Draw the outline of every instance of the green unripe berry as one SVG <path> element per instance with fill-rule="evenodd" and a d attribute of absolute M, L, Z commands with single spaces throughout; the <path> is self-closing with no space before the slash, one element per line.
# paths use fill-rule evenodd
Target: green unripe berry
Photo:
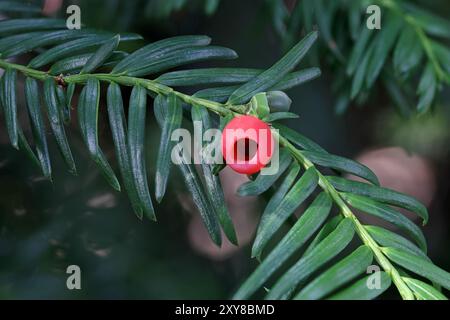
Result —
<path fill-rule="evenodd" d="M 292 101 L 287 94 L 282 91 L 270 91 L 266 93 L 268 104 L 272 113 L 275 112 L 285 112 L 289 111 Z"/>

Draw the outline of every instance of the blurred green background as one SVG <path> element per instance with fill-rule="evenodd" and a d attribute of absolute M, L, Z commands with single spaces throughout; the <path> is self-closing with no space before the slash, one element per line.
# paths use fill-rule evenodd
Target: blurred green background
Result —
<path fill-rule="evenodd" d="M 241 243 L 239 248 L 226 248 L 222 251 L 214 250 L 206 237 L 198 236 L 199 230 L 194 210 L 175 169 L 172 174 L 168 193 L 162 203 L 156 206 L 158 222 L 140 221 L 134 215 L 124 194 L 114 192 L 106 184 L 88 156 L 75 124 L 69 134 L 79 173 L 78 177 L 69 176 L 59 156 L 53 156 L 54 184 L 41 179 L 37 171 L 22 154 L 15 151 L 7 143 L 3 120 L 0 129 L 0 298 L 15 299 L 20 298 L 159 299 L 227 299 L 258 263 L 250 259 L 249 245 L 264 199 L 248 199 L 229 196 L 230 208 L 235 208 L 234 217 Z M 450 270 L 450 202 L 449 198 L 450 92 L 445 88 L 435 107 L 428 115 L 406 119 L 399 116 L 382 91 L 377 101 L 360 108 L 352 107 L 344 116 L 336 116 L 333 110 L 335 100 L 330 90 L 335 76 L 324 67 L 320 78 L 288 92 L 293 101 L 292 110 L 300 115 L 299 119 L 287 121 L 288 125 L 308 136 L 332 153 L 357 159 L 370 166 L 380 177 L 382 185 L 414 195 L 426 204 L 430 213 L 430 222 L 424 229 L 431 259 L 446 270 Z M 138 32 L 148 41 L 184 34 L 205 34 L 212 37 L 214 43 L 232 48 L 241 56 L 238 60 L 217 65 L 265 68 L 274 63 L 283 53 L 283 39 L 274 30 L 267 1 L 245 1 L 233 0 L 219 1 L 216 13 L 204 14 L 202 1 L 196 1 L 164 18 L 159 17 L 151 6 L 145 10 L 135 1 L 90 1 L 73 1 L 80 4 L 83 24 L 111 30 Z M 149 177 L 153 180 L 159 133 L 153 115 L 149 111 L 146 143 Z M 66 267 L 72 264 L 79 265 L 82 273 L 82 290 L 66 290 Z M 109 129 L 104 117 L 101 122 L 103 150 L 113 152 Z M 450 2 L 427 0 L 427 5 L 438 9 L 441 15 L 450 17 Z M 63 16 L 67 2 L 47 1 L 53 5 L 48 14 Z M 51 154 L 58 154 L 56 146 L 51 143 Z M 225 183 L 225 188 L 233 191 L 232 183 Z"/>

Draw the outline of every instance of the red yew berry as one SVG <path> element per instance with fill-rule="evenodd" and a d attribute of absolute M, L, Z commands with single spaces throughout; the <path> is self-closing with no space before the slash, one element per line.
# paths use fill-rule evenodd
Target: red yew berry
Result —
<path fill-rule="evenodd" d="M 253 116 L 244 115 L 246 116 L 238 116 L 232 119 L 225 127 L 222 133 L 222 153 L 227 164 L 236 172 L 244 174 L 253 174 L 259 171 L 269 163 L 274 151 L 274 140 L 272 136 L 270 128 L 268 124 Z"/>

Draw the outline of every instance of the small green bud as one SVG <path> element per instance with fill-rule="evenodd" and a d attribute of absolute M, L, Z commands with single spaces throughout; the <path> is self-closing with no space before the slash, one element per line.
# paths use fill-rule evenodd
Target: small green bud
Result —
<path fill-rule="evenodd" d="M 289 111 L 292 101 L 287 94 L 282 91 L 268 91 L 266 95 L 271 112 L 285 112 Z"/>
<path fill-rule="evenodd" d="M 251 101 L 249 102 L 250 106 L 249 112 L 248 113 L 249 115 L 253 115 L 261 119 L 267 116 L 270 112 L 268 101 L 267 97 L 265 92 L 261 92 L 252 97 Z"/>

